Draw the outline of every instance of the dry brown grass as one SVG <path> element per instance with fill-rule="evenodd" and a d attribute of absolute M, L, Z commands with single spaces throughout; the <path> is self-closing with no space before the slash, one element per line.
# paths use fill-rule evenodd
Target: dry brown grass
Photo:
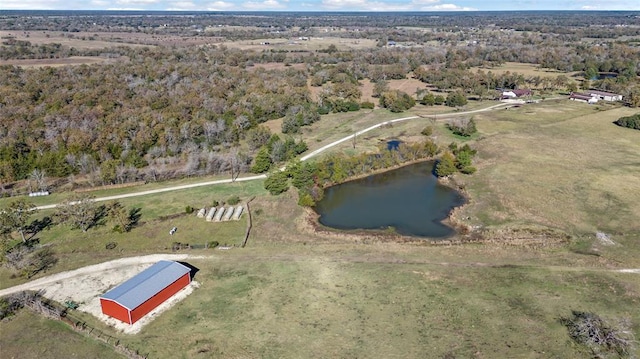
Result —
<path fill-rule="evenodd" d="M 365 49 L 376 47 L 376 41 L 368 39 L 358 39 L 335 37 L 311 37 L 307 40 L 302 40 L 298 38 L 292 38 L 282 37 L 284 38 L 247 40 L 229 41 L 225 41 L 224 45 L 230 48 L 237 48 L 245 50 L 260 50 L 258 51 L 273 49 L 277 50 L 308 51 L 313 51 L 325 49 L 334 44 L 340 50 Z"/>
<path fill-rule="evenodd" d="M 416 79 L 410 77 L 406 79 L 396 80 L 388 80 L 389 90 L 399 90 L 404 92 L 414 97 L 417 89 L 423 89 L 428 88 L 426 84 Z M 362 96 L 361 101 L 368 101 L 373 103 L 378 104 L 378 99 L 373 97 L 372 96 L 374 84 L 368 79 L 359 80 L 361 84 L 360 88 L 362 92 Z"/>
<path fill-rule="evenodd" d="M 13 37 L 17 40 L 28 41 L 34 45 L 56 43 L 69 47 L 80 49 L 92 50 L 118 46 L 124 46 L 139 47 L 150 46 L 141 43 L 141 39 L 152 36 L 151 35 L 131 33 L 93 33 L 83 32 L 73 33 L 54 31 L 0 31 L 0 37 Z M 88 40 L 91 36 L 95 40 Z"/>
<path fill-rule="evenodd" d="M 514 73 L 518 73 L 523 75 L 526 77 L 533 77 L 537 76 L 554 78 L 560 75 L 564 75 L 568 77 L 572 77 L 580 74 L 580 72 L 564 72 L 556 70 L 541 68 L 537 65 L 527 63 L 507 62 L 499 67 L 473 67 L 468 71 L 476 72 L 480 70 L 484 71 L 485 73 L 490 71 L 496 74 L 503 74 L 507 72 Z"/>
<path fill-rule="evenodd" d="M 71 65 L 79 65 L 86 64 L 88 65 L 108 62 L 121 61 L 120 59 L 110 59 L 102 57 L 86 56 L 74 56 L 66 58 L 42 59 L 7 60 L 0 60 L 0 65 L 12 65 L 24 68 L 56 67 Z"/>
<path fill-rule="evenodd" d="M 640 191 L 640 167 L 640 138 L 637 132 L 616 126 L 611 122 L 620 117 L 634 112 L 629 108 L 609 108 L 603 111 L 585 104 L 564 101 L 560 103 L 541 103 L 507 111 L 487 113 L 475 116 L 480 132 L 484 134 L 474 145 L 480 150 L 477 163 L 479 170 L 472 178 L 464 179 L 472 196 L 472 203 L 464 210 L 476 225 L 500 225 L 532 224 L 561 229 L 573 233 L 593 233 L 597 230 L 624 233 L 640 231 Z"/>

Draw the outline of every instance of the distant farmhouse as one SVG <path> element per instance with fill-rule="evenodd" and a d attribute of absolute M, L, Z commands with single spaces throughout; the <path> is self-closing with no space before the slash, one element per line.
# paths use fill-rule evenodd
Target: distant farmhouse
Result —
<path fill-rule="evenodd" d="M 594 104 L 598 102 L 598 98 L 594 97 L 593 98 L 590 94 L 582 93 L 574 93 L 572 92 L 569 97 L 570 100 L 581 102 L 585 102 L 590 104 Z"/>
<path fill-rule="evenodd" d="M 590 95 L 590 96 L 598 98 L 599 100 L 610 101 L 621 101 L 623 100 L 623 96 L 618 94 L 606 92 L 595 90 L 590 90 L 586 92 Z"/>
<path fill-rule="evenodd" d="M 601 91 L 595 90 L 589 90 L 584 93 L 576 93 L 572 92 L 569 97 L 570 100 L 584 102 L 591 104 L 597 103 L 599 100 L 608 101 L 623 101 L 623 96 L 618 94 Z"/>

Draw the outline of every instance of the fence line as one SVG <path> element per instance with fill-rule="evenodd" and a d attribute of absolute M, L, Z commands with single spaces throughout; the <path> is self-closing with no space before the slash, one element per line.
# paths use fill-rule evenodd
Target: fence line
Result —
<path fill-rule="evenodd" d="M 246 207 L 248 215 L 248 224 L 244 240 L 241 246 L 243 249 L 246 245 L 252 228 L 252 217 L 249 205 L 251 201 L 255 199 L 255 197 L 253 197 L 246 203 Z"/>
<path fill-rule="evenodd" d="M 59 320 L 68 325 L 75 331 L 86 335 L 92 338 L 110 345 L 114 350 L 130 359 L 148 359 L 148 354 L 143 356 L 139 351 L 121 343 L 119 339 L 108 334 L 98 329 L 88 325 L 83 321 L 74 317 L 68 313 L 67 308 L 62 308 L 38 296 L 34 298 L 25 300 L 24 305 L 37 313 L 41 314 L 50 319 Z"/>

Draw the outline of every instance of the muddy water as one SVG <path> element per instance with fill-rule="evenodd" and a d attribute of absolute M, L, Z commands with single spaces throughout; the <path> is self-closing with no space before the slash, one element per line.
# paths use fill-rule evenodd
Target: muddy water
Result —
<path fill-rule="evenodd" d="M 423 162 L 327 188 L 324 197 L 315 208 L 320 216 L 319 222 L 328 227 L 339 229 L 358 229 L 385 230 L 391 227 L 400 234 L 412 236 L 434 238 L 445 238 L 455 233 L 453 229 L 441 223 L 452 209 L 464 203 L 464 198 L 456 191 L 438 183 L 436 177 L 432 174 L 434 162 Z"/>

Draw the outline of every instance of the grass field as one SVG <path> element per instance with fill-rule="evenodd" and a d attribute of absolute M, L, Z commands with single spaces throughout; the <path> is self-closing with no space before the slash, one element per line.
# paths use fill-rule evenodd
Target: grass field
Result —
<path fill-rule="evenodd" d="M 495 74 L 503 74 L 507 72 L 521 74 L 526 77 L 533 77 L 537 76 L 544 77 L 550 77 L 554 78 L 559 75 L 563 75 L 570 77 L 581 75 L 581 72 L 561 72 L 561 71 L 543 68 L 537 65 L 527 63 L 507 62 L 502 65 L 497 67 L 473 67 L 469 70 L 476 73 L 479 69 L 485 72 L 491 71 Z"/>
<path fill-rule="evenodd" d="M 376 41 L 369 39 L 361 39 L 345 38 L 329 36 L 330 37 L 311 37 L 306 40 L 285 37 L 281 38 L 274 38 L 231 41 L 225 41 L 224 46 L 246 50 L 262 50 L 269 49 L 298 51 L 314 51 L 326 49 L 331 45 L 335 45 L 339 50 L 360 49 L 372 48 L 376 46 Z"/>
<path fill-rule="evenodd" d="M 115 352 L 111 347 L 72 331 L 67 324 L 46 319 L 28 310 L 22 310 L 15 316 L 0 323 L 0 350 L 2 358 L 7 359 L 13 358 L 34 359 L 84 358 L 101 358 L 108 359 L 123 358 Z"/>
<path fill-rule="evenodd" d="M 314 358 L 337 357 L 432 358 L 581 358 L 589 355 L 571 342 L 559 319 L 575 310 L 595 312 L 611 322 L 627 318 L 636 337 L 640 338 L 640 281 L 637 273 L 617 273 L 618 269 L 640 267 L 640 133 L 612 125 L 616 118 L 633 113 L 631 109 L 607 105 L 592 106 L 568 101 L 547 102 L 474 115 L 480 134 L 467 141 L 478 150 L 476 175 L 457 177 L 472 199 L 459 216 L 495 235 L 496 243 L 447 246 L 431 246 L 385 242 L 370 234 L 357 237 L 313 233 L 306 224 L 306 212 L 296 205 L 297 197 L 293 189 L 278 198 L 265 194 L 261 180 L 124 199 L 123 204 L 142 208 L 142 225 L 126 235 L 113 232 L 108 225 L 83 233 L 56 227 L 39 234 L 43 243 L 51 243 L 61 259 L 54 272 L 120 257 L 169 251 L 172 241 L 195 244 L 215 239 L 223 244 L 237 244 L 244 232 L 247 222 L 209 223 L 191 216 L 177 216 L 187 204 L 196 207 L 237 194 L 245 201 L 252 196 L 253 228 L 247 248 L 222 251 L 195 249 L 188 253 L 203 257 L 187 261 L 200 269 L 195 278 L 202 287 L 134 336 L 117 333 L 87 316 L 89 324 L 104 330 L 154 358 Z M 418 107 L 406 114 L 372 111 L 330 115 L 304 130 L 302 136 L 313 149 L 378 122 L 415 113 L 432 114 L 449 109 Z M 355 151 L 368 151 L 386 138 L 412 139 L 427 125 L 434 126 L 434 138 L 443 145 L 457 139 L 445 129 L 445 120 L 426 118 L 376 130 L 357 140 Z M 568 245 L 516 246 L 500 240 L 517 228 L 553 228 L 571 235 Z M 22 335 L 32 346 L 13 342 L 14 322 L 0 323 L 0 341 L 9 354 L 24 349 L 24 357 L 36 357 L 52 344 L 38 344 L 33 335 Z M 7 287 L 25 280 L 10 277 L 7 269 L 0 269 L 0 286 Z M 25 319 L 33 332 L 48 330 L 51 321 Z M 606 245 L 594 239 L 597 230 L 609 233 L 616 245 Z M 55 346 L 63 358 L 73 356 L 69 347 Z M 111 240 L 119 244 L 114 250 L 106 250 L 104 245 Z M 346 152 L 353 145 L 347 142 L 334 150 Z M 168 236 L 168 228 L 179 227 L 175 237 Z M 121 192 L 140 190 L 136 187 L 117 191 Z"/>

